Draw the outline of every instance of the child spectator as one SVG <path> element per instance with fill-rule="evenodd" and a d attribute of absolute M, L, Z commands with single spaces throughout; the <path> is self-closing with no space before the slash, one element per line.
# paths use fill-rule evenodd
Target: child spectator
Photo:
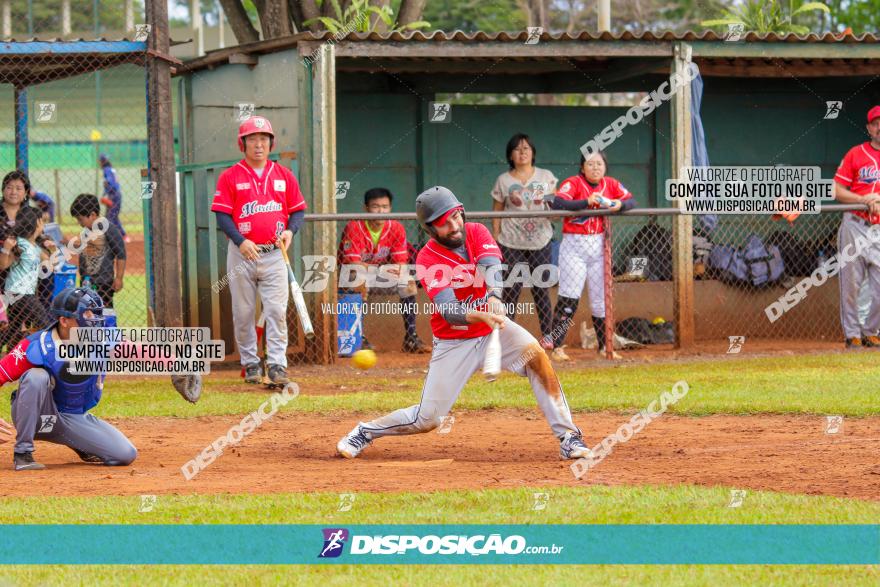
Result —
<path fill-rule="evenodd" d="M 20 209 L 11 235 L 6 238 L 0 251 L 0 269 L 9 269 L 6 280 L 5 297 L 8 304 L 8 327 L 3 336 L 4 341 L 11 348 L 21 339 L 23 328 L 38 330 L 48 327 L 49 321 L 45 307 L 36 295 L 41 261 L 49 258 L 48 253 L 37 244 L 37 239 L 41 236 L 43 228 L 42 213 L 37 209 L 25 206 Z M 56 244 L 46 238 L 43 242 L 47 248 L 54 248 Z"/>
<path fill-rule="evenodd" d="M 81 284 L 87 277 L 107 308 L 113 308 L 113 295 L 122 289 L 126 262 L 126 253 L 122 233 L 118 227 L 104 219 L 101 228 L 106 229 L 103 233 L 96 225 L 100 211 L 100 205 L 96 196 L 91 194 L 79 194 L 71 205 L 70 212 L 80 226 L 94 231 L 79 256 L 79 271 Z"/>

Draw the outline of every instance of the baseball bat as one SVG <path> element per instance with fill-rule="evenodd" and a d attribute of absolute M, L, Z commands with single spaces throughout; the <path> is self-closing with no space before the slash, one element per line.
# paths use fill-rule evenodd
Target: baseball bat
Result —
<path fill-rule="evenodd" d="M 296 279 L 290 263 L 289 257 L 286 249 L 282 245 L 281 250 L 287 267 L 288 277 L 292 296 L 303 331 L 306 338 L 310 338 L 314 337 L 314 330 L 305 303 L 301 288 Z"/>
<path fill-rule="evenodd" d="M 499 328 L 495 326 L 489 336 L 489 340 L 487 344 L 484 360 L 483 373 L 487 381 L 491 382 L 496 380 L 501 370 L 501 349 L 499 335 Z"/>

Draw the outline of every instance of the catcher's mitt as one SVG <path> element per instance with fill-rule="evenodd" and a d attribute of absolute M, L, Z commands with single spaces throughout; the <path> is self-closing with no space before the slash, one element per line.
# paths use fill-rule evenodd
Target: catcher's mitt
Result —
<path fill-rule="evenodd" d="M 202 379 L 200 375 L 195 374 L 189 375 L 174 375 L 171 377 L 172 383 L 175 388 L 184 399 L 189 402 L 194 404 L 199 400 L 202 387 Z"/>

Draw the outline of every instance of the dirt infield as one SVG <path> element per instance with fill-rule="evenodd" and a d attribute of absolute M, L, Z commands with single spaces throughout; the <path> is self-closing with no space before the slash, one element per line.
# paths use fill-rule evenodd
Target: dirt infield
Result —
<path fill-rule="evenodd" d="M 880 461 L 880 418 L 846 419 L 841 434 L 825 434 L 825 418 L 817 416 L 713 416 L 697 418 L 662 416 L 578 482 L 566 463 L 558 460 L 558 446 L 538 411 L 461 411 L 448 435 L 433 433 L 379 440 L 355 462 L 335 457 L 334 443 L 357 422 L 357 415 L 329 416 L 283 414 L 271 419 L 192 480 L 185 479 L 179 468 L 242 417 L 209 417 L 186 420 L 167 418 L 140 418 L 115 421 L 141 451 L 136 462 L 130 467 L 108 468 L 80 463 L 70 449 L 38 442 L 36 456 L 49 467 L 48 471 L 16 473 L 10 470 L 12 444 L 1 449 L 0 495 L 116 495 L 184 493 L 261 493 L 319 491 L 423 491 L 466 488 L 481 489 L 538 486 L 694 484 L 880 500 Z M 605 412 L 576 416 L 591 445 L 612 432 L 629 416 Z"/>

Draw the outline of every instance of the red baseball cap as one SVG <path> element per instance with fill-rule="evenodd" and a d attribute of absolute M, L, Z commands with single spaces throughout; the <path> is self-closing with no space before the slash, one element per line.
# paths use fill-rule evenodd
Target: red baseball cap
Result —
<path fill-rule="evenodd" d="M 433 226 L 438 227 L 445 225 L 451 215 L 458 211 L 464 210 L 462 206 L 451 209 L 440 217 L 432 223 Z"/>
<path fill-rule="evenodd" d="M 880 117 L 880 104 L 870 109 L 867 116 L 868 123 L 870 123 L 875 119 Z"/>

